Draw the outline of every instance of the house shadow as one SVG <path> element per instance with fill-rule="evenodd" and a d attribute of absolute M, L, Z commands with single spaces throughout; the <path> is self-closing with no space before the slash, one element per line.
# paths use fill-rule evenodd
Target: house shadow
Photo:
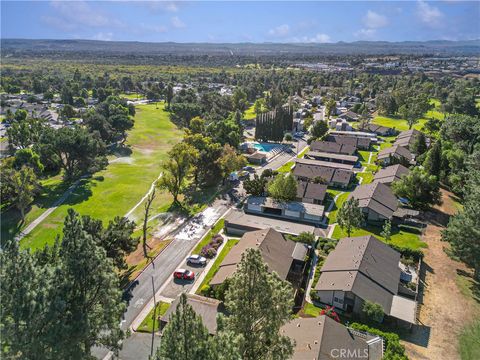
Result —
<path fill-rule="evenodd" d="M 450 218 L 450 215 L 447 214 L 438 209 L 434 208 L 432 208 L 427 211 L 422 213 L 422 218 L 429 223 L 433 225 L 440 226 L 444 227 L 447 226 Z"/>
<path fill-rule="evenodd" d="M 412 343 L 418 346 L 424 347 L 428 347 L 429 342 L 431 334 L 431 327 L 420 323 L 413 326 L 408 333 L 404 333 L 400 335 L 401 340 Z"/>

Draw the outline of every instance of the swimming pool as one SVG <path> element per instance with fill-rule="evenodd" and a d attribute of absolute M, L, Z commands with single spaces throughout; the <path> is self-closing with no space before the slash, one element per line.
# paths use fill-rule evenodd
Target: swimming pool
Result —
<path fill-rule="evenodd" d="M 253 145 L 257 150 L 265 152 L 269 152 L 276 148 L 280 147 L 281 146 L 280 144 L 264 143 L 254 143 Z"/>

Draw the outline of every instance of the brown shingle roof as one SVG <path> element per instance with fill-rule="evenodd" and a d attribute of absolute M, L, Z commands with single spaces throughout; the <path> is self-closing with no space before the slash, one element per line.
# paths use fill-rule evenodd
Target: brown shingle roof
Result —
<path fill-rule="evenodd" d="M 341 154 L 350 155 L 354 154 L 357 150 L 355 146 L 351 145 L 338 143 L 331 141 L 313 141 L 310 145 L 310 150 L 314 151 L 332 153 L 336 153 Z"/>
<path fill-rule="evenodd" d="M 287 336 L 295 341 L 294 353 L 291 360 L 320 360 L 332 358 L 332 350 L 345 349 L 349 349 L 351 354 L 358 354 L 357 357 L 348 356 L 350 360 L 365 358 L 365 354 L 368 354 L 368 345 L 365 339 L 350 332 L 346 327 L 325 315 L 314 318 L 295 318 L 280 328 L 281 335 Z"/>
<path fill-rule="evenodd" d="M 385 313 L 389 313 L 393 297 L 398 291 L 398 285 L 400 278 L 400 269 L 398 265 L 400 260 L 400 254 L 373 236 L 369 235 L 360 237 L 344 238 L 339 241 L 336 247 L 328 256 L 321 270 L 321 274 L 315 290 L 333 290 L 350 291 L 363 299 L 379 303 L 384 309 Z"/>
<path fill-rule="evenodd" d="M 410 170 L 404 166 L 400 164 L 395 164 L 397 165 L 392 165 L 382 169 L 377 173 L 375 174 L 374 181 L 377 181 L 386 184 L 390 184 L 394 182 L 395 181 L 399 181 L 403 174 L 404 175 L 409 174 Z"/>
<path fill-rule="evenodd" d="M 397 137 L 394 144 L 408 148 L 413 144 L 416 138 L 421 132 L 417 130 L 413 129 L 409 130 L 407 130 L 400 133 Z"/>
<path fill-rule="evenodd" d="M 286 279 L 292 263 L 296 244 L 295 242 L 287 239 L 280 233 L 273 229 L 266 229 L 249 232 L 244 234 L 240 241 L 234 246 L 226 256 L 220 265 L 219 269 L 210 282 L 211 285 L 217 285 L 223 283 L 224 280 L 232 275 L 236 271 L 237 265 L 240 261 L 245 250 L 249 248 L 255 248 L 260 250 L 263 259 L 267 265 L 270 271 L 275 271 L 282 280 Z"/>
<path fill-rule="evenodd" d="M 413 157 L 412 153 L 406 148 L 395 143 L 392 147 L 386 148 L 382 150 L 378 153 L 377 159 L 381 160 L 382 159 L 388 158 L 391 156 L 395 155 L 400 156 L 406 159 L 406 160 L 410 161 L 414 158 Z"/>
<path fill-rule="evenodd" d="M 390 188 L 386 185 L 380 182 L 372 182 L 374 183 L 358 186 L 348 197 L 348 199 L 354 198 L 359 200 L 359 205 L 362 209 L 366 207 L 382 215 L 386 218 L 391 218 L 393 214 L 398 208 L 398 201 Z"/>
<path fill-rule="evenodd" d="M 215 299 L 209 298 L 194 294 L 187 294 L 187 303 L 191 305 L 196 314 L 200 316 L 204 325 L 208 330 L 211 335 L 215 334 L 217 329 L 217 316 L 219 312 L 223 312 L 223 306 L 221 301 Z M 175 312 L 178 305 L 180 301 L 180 295 L 172 303 L 166 312 L 161 319 L 162 322 L 167 323 L 169 322 L 171 315 Z"/>
<path fill-rule="evenodd" d="M 323 201 L 325 197 L 327 189 L 327 185 L 323 184 L 311 183 L 313 182 L 297 181 L 297 198 L 302 198 L 314 199 L 319 201 Z"/>

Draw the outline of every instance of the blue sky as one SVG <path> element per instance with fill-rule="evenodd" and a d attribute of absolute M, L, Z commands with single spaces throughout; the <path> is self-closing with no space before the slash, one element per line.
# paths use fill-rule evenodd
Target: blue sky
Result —
<path fill-rule="evenodd" d="M 340 1 L 304 2 L 294 1 L 272 2 L 235 1 L 187 2 L 97 1 L 1 1 L 1 38 L 83 39 L 143 41 L 161 42 L 165 41 L 184 42 L 325 42 L 368 40 L 402 41 L 407 40 L 464 40 L 480 38 L 480 2 L 444 1 Z"/>

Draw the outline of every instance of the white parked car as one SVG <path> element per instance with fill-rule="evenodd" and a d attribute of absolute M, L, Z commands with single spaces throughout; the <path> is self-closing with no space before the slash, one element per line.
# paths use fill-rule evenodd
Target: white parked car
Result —
<path fill-rule="evenodd" d="M 193 254 L 187 258 L 187 263 L 189 264 L 200 265 L 204 266 L 205 264 L 206 266 L 207 260 L 206 258 L 196 254 Z"/>

